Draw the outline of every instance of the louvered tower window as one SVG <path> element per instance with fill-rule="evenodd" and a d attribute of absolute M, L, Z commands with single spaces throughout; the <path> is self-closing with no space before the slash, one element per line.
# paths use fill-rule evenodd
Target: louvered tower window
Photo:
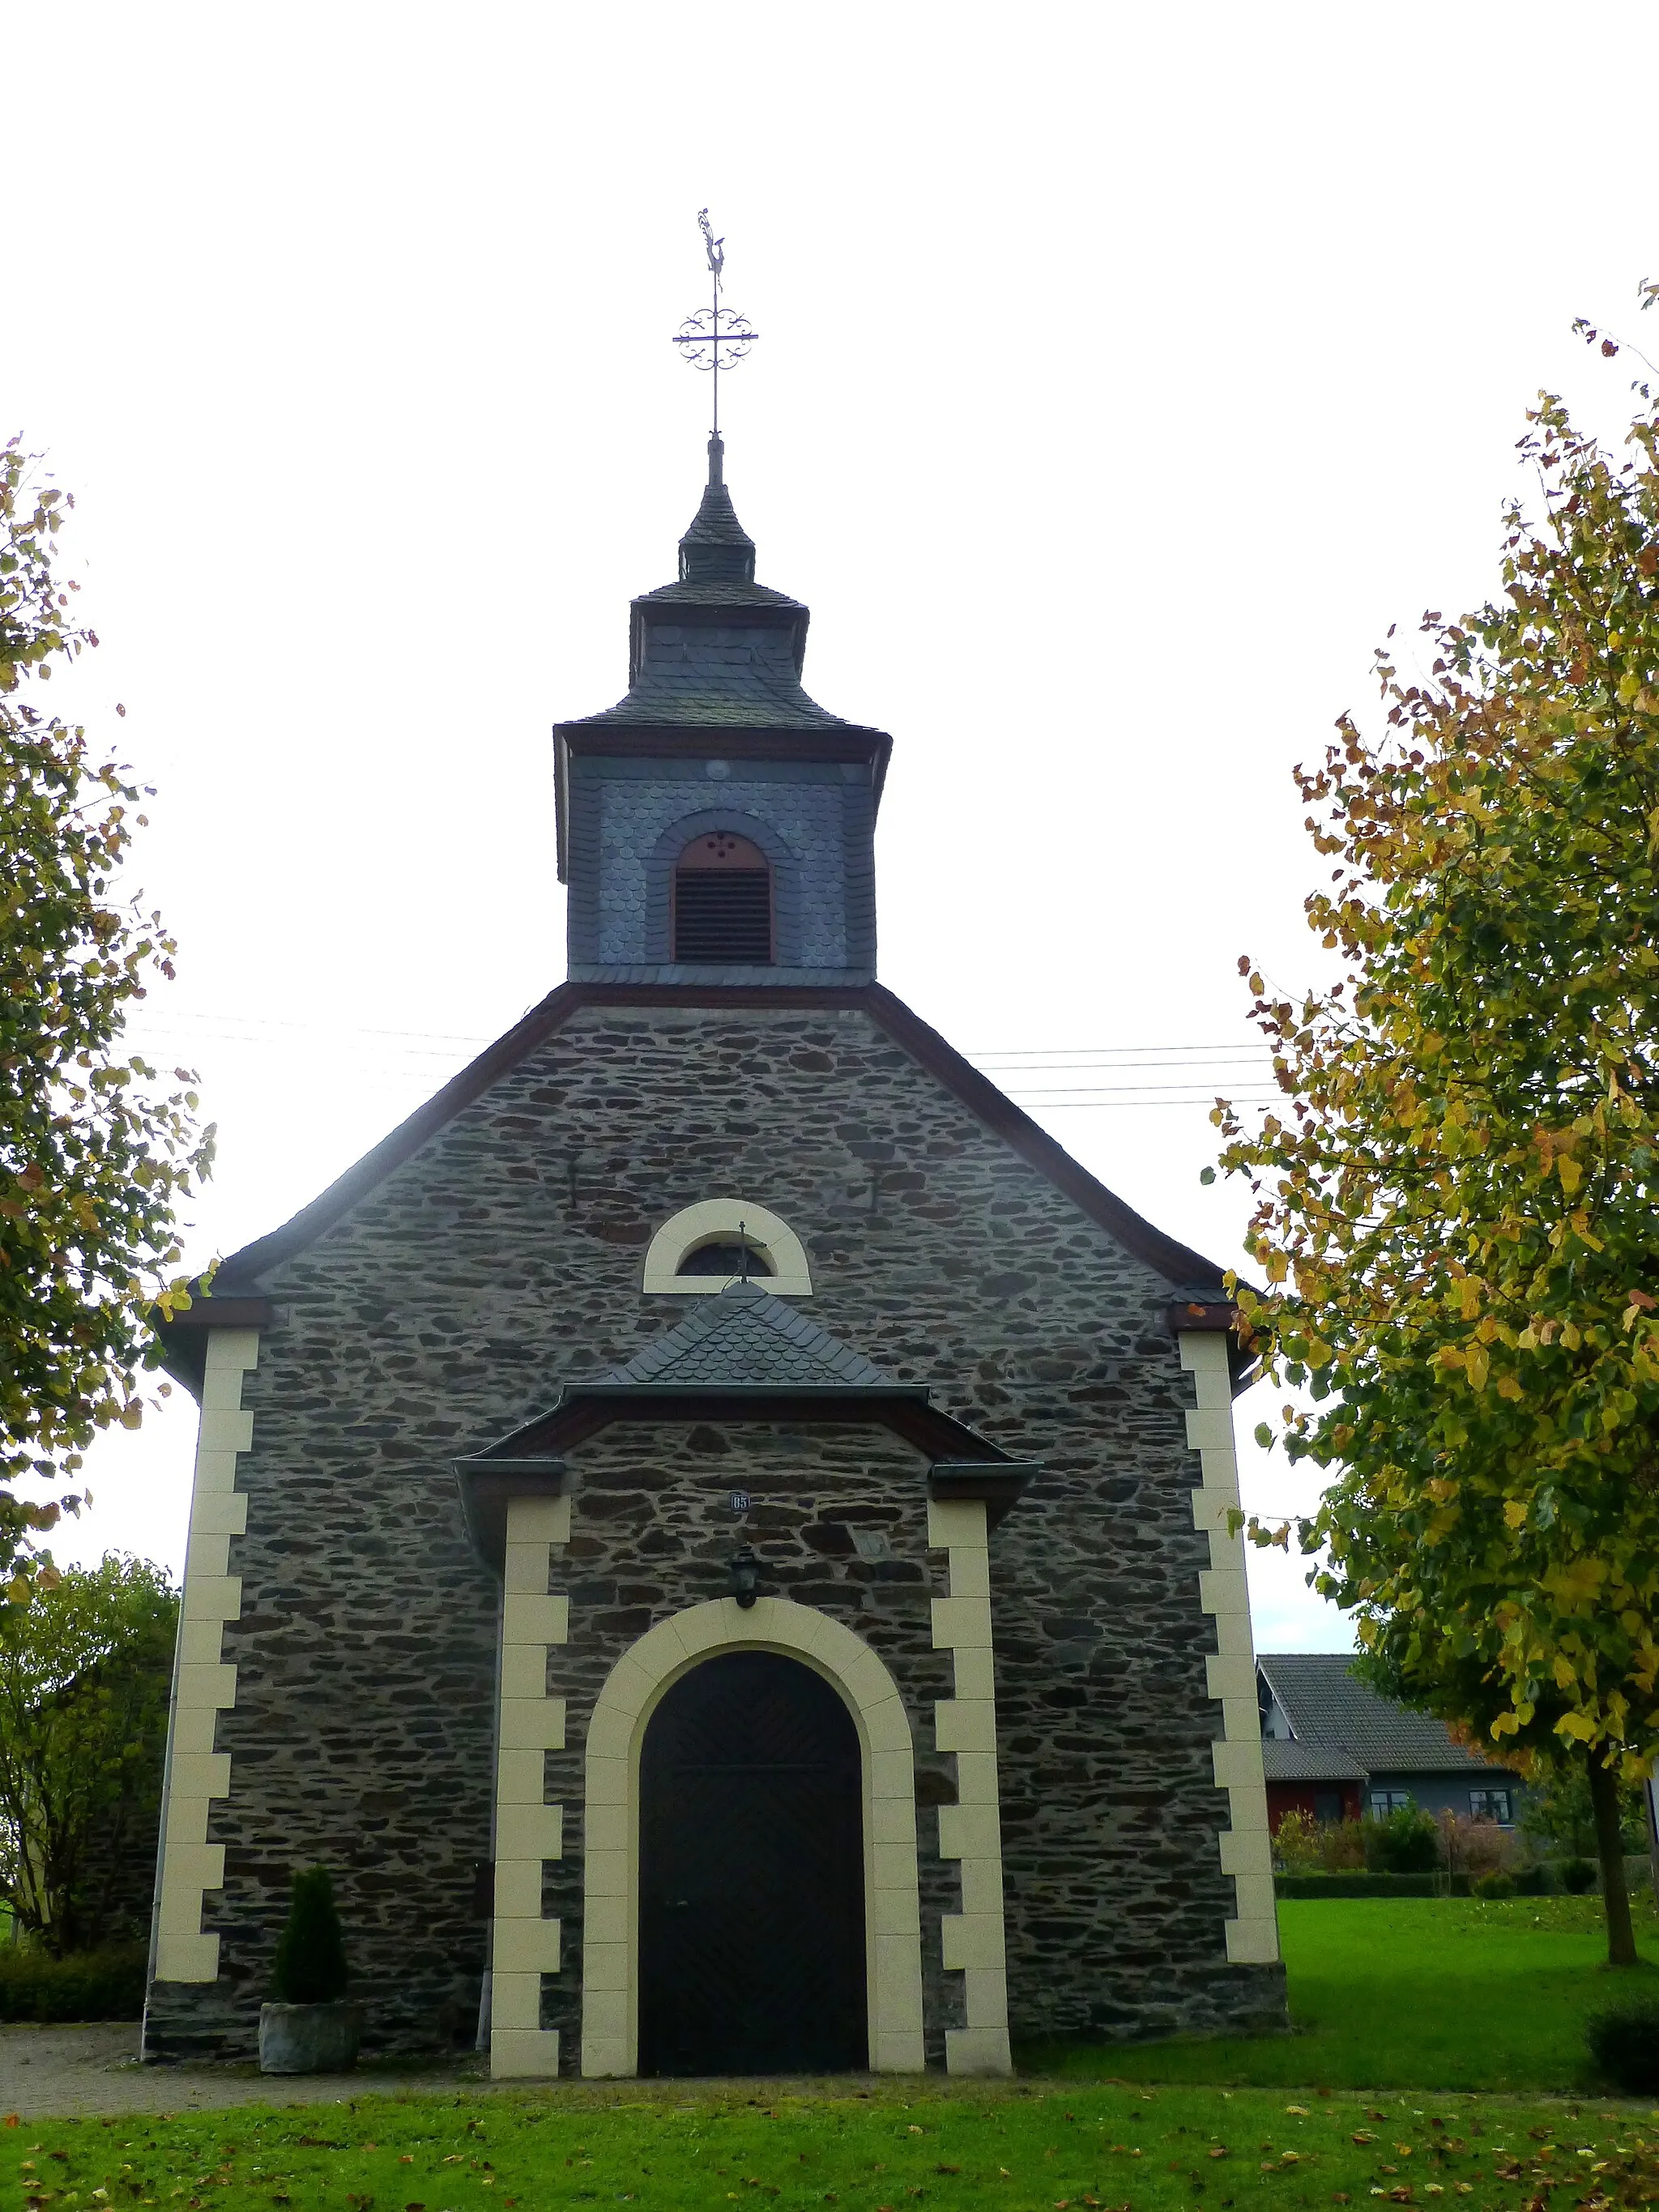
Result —
<path fill-rule="evenodd" d="M 682 853 L 675 870 L 673 890 L 673 958 L 678 963 L 718 965 L 771 963 L 774 959 L 772 872 L 764 855 L 752 842 L 733 833 L 718 830 L 696 838 Z"/>

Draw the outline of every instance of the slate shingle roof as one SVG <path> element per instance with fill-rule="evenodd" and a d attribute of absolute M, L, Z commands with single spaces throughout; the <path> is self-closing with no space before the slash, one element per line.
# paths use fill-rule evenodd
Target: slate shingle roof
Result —
<path fill-rule="evenodd" d="M 732 605 L 729 621 L 674 623 L 672 603 L 663 609 L 654 593 L 639 605 L 651 607 L 641 662 L 626 696 L 614 707 L 571 725 L 575 727 L 630 725 L 818 729 L 848 727 L 843 719 L 817 705 L 800 684 L 790 629 L 744 618 L 744 605 Z M 684 586 L 686 594 L 722 593 L 731 587 L 708 586 Z M 754 586 L 744 595 L 752 607 Z"/>
<path fill-rule="evenodd" d="M 607 1385 L 802 1388 L 892 1388 L 893 1378 L 801 1313 L 753 1283 L 738 1282 L 702 1301 L 687 1320 L 601 1379 Z"/>
<path fill-rule="evenodd" d="M 1267 1781 L 1368 1781 L 1368 1770 L 1349 1753 L 1326 1747 L 1284 1739 L 1263 1738 L 1262 1745 L 1264 1775 Z"/>
<path fill-rule="evenodd" d="M 809 697 L 799 681 L 809 611 L 797 600 L 755 581 L 755 547 L 738 521 L 724 482 L 710 478 L 696 516 L 679 543 L 679 580 L 635 599 L 635 654 L 628 694 L 616 706 L 568 726 L 650 726 L 817 730 L 850 726 Z"/>
<path fill-rule="evenodd" d="M 1351 1660 L 1342 1654 L 1258 1655 L 1257 1665 L 1299 1744 L 1349 1754 L 1371 1773 L 1482 1771 L 1494 1764 L 1456 1744 L 1444 1723 L 1431 1716 L 1413 1712 L 1377 1692 L 1354 1674 Z"/>

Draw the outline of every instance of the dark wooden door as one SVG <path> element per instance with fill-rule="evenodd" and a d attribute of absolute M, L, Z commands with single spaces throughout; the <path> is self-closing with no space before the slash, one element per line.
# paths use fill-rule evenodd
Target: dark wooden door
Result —
<path fill-rule="evenodd" d="M 859 1741 L 850 1713 L 830 1684 L 804 1664 L 772 1653 L 737 1651 L 704 1661 L 666 1692 L 647 1728 L 641 1770 L 640 2069 L 647 2075 L 707 2075 L 861 2069 L 867 2063 L 861 1770 Z"/>

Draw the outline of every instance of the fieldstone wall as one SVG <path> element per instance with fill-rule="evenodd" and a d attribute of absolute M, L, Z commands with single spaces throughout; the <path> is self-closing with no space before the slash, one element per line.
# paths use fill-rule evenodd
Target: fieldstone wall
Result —
<path fill-rule="evenodd" d="M 292 1869 L 322 1859 L 335 1867 L 374 2048 L 410 2050 L 471 2035 L 487 1932 L 474 1915 L 473 1866 L 488 1856 L 496 1587 L 466 1549 L 450 1465 L 546 1408 L 563 1380 L 602 1372 L 684 1316 L 683 1302 L 639 1291 L 645 1244 L 667 1215 L 711 1194 L 752 1197 L 787 1218 L 810 1251 L 816 1319 L 1006 1449 L 1047 1468 L 992 1541 L 1012 2033 L 1128 2035 L 1284 2017 L 1279 1970 L 1227 1966 L 1222 1924 L 1234 1905 L 1215 1843 L 1228 1808 L 1210 1772 L 1221 1713 L 1205 1692 L 1213 1627 L 1197 1603 L 1207 1552 L 1189 1510 L 1200 1468 L 1183 1437 L 1191 1388 L 1162 1319 L 1170 1287 L 1116 1244 L 856 1010 L 587 1007 L 266 1285 L 279 1310 L 245 1387 L 254 1443 L 238 1467 L 250 1514 L 230 1565 L 244 1579 L 243 1613 L 224 1638 L 240 1685 L 216 1739 L 234 1765 L 210 1833 L 227 1844 L 227 1881 L 205 1917 L 224 1939 L 218 1984 L 155 1985 L 148 2046 L 158 2056 L 249 2051 Z M 949 1684 L 928 1639 L 927 1597 L 942 1590 L 943 1556 L 926 1553 L 919 1462 L 881 1433 L 727 1431 L 696 1435 L 613 1431 L 580 1448 L 571 1558 L 571 1642 L 553 1655 L 588 1701 L 615 1652 L 661 1614 L 716 1593 L 724 1555 L 720 1500 L 734 1486 L 756 1495 L 758 1547 L 787 1595 L 831 1608 L 877 1645 L 900 1679 L 933 1791 L 951 1765 L 931 1758 L 931 1703 Z M 577 2039 L 580 1705 L 573 1697 L 571 1747 L 558 1779 L 570 1856 L 549 1878 L 568 1947 L 548 2021 Z M 924 1812 L 923 1895 L 933 1956 L 955 1878 Z M 893 1559 L 866 1563 L 830 1533 L 873 1512 L 890 1530 Z M 931 2035 L 953 2021 L 951 1978 L 930 1966 Z"/>

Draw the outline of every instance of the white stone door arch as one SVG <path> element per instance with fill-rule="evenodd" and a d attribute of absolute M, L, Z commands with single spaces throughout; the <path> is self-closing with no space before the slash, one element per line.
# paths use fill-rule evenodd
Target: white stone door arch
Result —
<path fill-rule="evenodd" d="M 586 1757 L 582 2042 L 583 2075 L 631 2075 L 637 2070 L 640 1755 L 647 1722 L 666 1689 L 702 1661 L 731 1650 L 769 1650 L 804 1662 L 835 1686 L 854 1717 L 862 1748 L 870 2065 L 877 2072 L 920 2072 L 925 2067 L 913 1737 L 902 1701 L 887 1666 L 860 1637 L 827 1614 L 785 1599 L 763 1597 L 745 1609 L 731 1597 L 692 1607 L 652 1628 L 618 1659 L 597 1699 L 589 1727 Z"/>

